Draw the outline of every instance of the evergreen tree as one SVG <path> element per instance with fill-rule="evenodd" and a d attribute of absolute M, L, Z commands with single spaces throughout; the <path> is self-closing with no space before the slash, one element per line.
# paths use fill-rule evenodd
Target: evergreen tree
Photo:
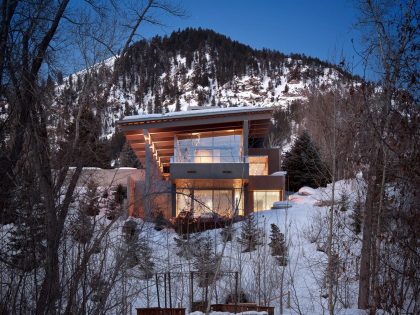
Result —
<path fill-rule="evenodd" d="M 87 183 L 86 187 L 86 191 L 84 195 L 82 197 L 79 203 L 80 207 L 80 211 L 89 216 L 94 216 L 98 215 L 100 211 L 99 208 L 99 200 L 98 187 L 96 183 L 92 180 L 91 180 Z"/>
<path fill-rule="evenodd" d="M 345 212 L 348 210 L 349 206 L 349 197 L 347 193 L 342 193 L 340 197 L 339 205 L 340 207 L 340 211 Z"/>
<path fill-rule="evenodd" d="M 45 244 L 45 221 L 46 213 L 43 201 L 36 193 L 37 192 L 29 187 L 36 184 L 36 180 L 32 182 L 28 182 L 14 191 L 14 198 L 11 205 L 15 213 L 15 224 L 11 232 L 10 240 L 7 247 L 10 254 L 9 258 L 10 262 L 17 268 L 25 272 L 30 271 L 38 267 L 43 263 L 46 249 Z"/>
<path fill-rule="evenodd" d="M 287 254 L 287 246 L 285 242 L 285 238 L 283 233 L 281 233 L 279 227 L 275 224 L 271 224 L 270 241 L 269 245 L 271 249 L 271 255 L 276 258 L 277 261 L 280 266 L 286 266 L 288 261 Z"/>
<path fill-rule="evenodd" d="M 180 101 L 179 96 L 177 96 L 176 101 L 175 107 L 175 111 L 180 111 L 181 109 L 181 105 Z"/>
<path fill-rule="evenodd" d="M 149 279 L 153 277 L 154 269 L 154 263 L 152 260 L 152 251 L 150 247 L 149 242 L 145 236 L 141 235 L 137 222 L 133 220 L 129 220 L 125 222 L 123 227 L 123 231 L 125 242 L 124 248 L 126 259 L 126 268 L 132 268 L 137 267 L 141 272 L 141 277 L 144 279 Z"/>
<path fill-rule="evenodd" d="M 127 142 L 125 142 L 119 157 L 119 166 L 122 167 L 131 167 L 140 168 L 140 163 L 137 157 L 134 152 L 130 146 Z"/>
<path fill-rule="evenodd" d="M 353 232 L 358 236 L 361 232 L 362 223 L 363 203 L 362 201 L 359 197 L 354 204 L 352 213 L 350 214 L 351 224 L 351 228 Z"/>
<path fill-rule="evenodd" d="M 199 287 L 207 287 L 211 285 L 216 280 L 216 269 L 218 260 L 220 257 L 214 253 L 214 251 L 211 239 L 207 237 L 208 238 L 202 239 L 198 242 L 194 257 L 194 266 L 197 272 L 198 276 L 198 283 Z"/>
<path fill-rule="evenodd" d="M 315 188 L 326 185 L 330 179 L 329 173 L 325 163 L 321 159 L 318 150 L 312 141 L 308 133 L 305 131 L 295 142 L 292 147 L 291 150 L 284 155 L 283 168 L 287 172 L 289 189 L 295 191 L 304 186 Z"/>
<path fill-rule="evenodd" d="M 233 229 L 232 225 L 227 225 L 222 229 L 220 233 L 222 238 L 223 243 L 224 242 L 228 242 L 232 241 L 234 233 L 234 229 Z"/>
<path fill-rule="evenodd" d="M 263 242 L 261 240 L 264 234 L 262 230 L 259 228 L 257 223 L 253 215 L 248 215 L 242 223 L 241 228 L 241 234 L 237 241 L 244 247 L 243 252 L 251 252 L 255 250 L 257 245 L 259 245 Z"/>
<path fill-rule="evenodd" d="M 84 244 L 88 243 L 91 239 L 93 235 L 94 230 L 94 226 L 92 220 L 85 212 L 80 209 L 77 212 L 76 218 L 71 222 L 70 232 L 74 239 L 75 240 L 80 243 Z"/>
<path fill-rule="evenodd" d="M 152 260 L 152 250 L 149 244 L 149 241 L 145 237 L 140 235 L 137 245 L 137 255 L 139 262 L 139 268 L 142 274 L 143 279 L 150 279 L 153 277 L 154 271 L 154 263 Z"/>
<path fill-rule="evenodd" d="M 184 235 L 173 238 L 178 249 L 176 253 L 179 257 L 182 257 L 188 260 L 194 257 L 199 243 L 200 245 L 201 239 L 201 238 L 195 234 L 184 234 Z"/>
<path fill-rule="evenodd" d="M 156 92 L 154 102 L 154 113 L 159 113 L 157 114 L 163 113 L 163 110 L 161 98 L 158 92 Z"/>

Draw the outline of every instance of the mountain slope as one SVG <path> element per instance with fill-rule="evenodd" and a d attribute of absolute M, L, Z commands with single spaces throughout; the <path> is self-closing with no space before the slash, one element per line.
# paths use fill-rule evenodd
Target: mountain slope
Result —
<path fill-rule="evenodd" d="M 268 50 L 257 50 L 210 30 L 189 29 L 172 33 L 169 37 L 155 37 L 148 41 L 144 40 L 133 44 L 124 56 L 108 59 L 91 69 L 79 72 L 62 81 L 56 89 L 56 100 L 67 116 L 71 116 L 71 109 L 75 103 L 86 102 L 101 124 L 101 134 L 108 139 L 114 134 L 116 121 L 127 115 L 185 110 L 190 106 L 281 106 L 285 108 L 294 103 L 300 103 L 305 100 L 310 90 L 315 87 L 328 91 L 337 81 L 344 85 L 356 79 L 332 64 L 302 55 L 285 55 L 279 52 Z"/>

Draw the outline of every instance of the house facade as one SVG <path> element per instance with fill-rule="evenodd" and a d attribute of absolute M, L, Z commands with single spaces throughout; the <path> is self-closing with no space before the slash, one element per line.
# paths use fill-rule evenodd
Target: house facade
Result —
<path fill-rule="evenodd" d="M 263 148 L 263 142 L 268 130 L 272 113 L 272 108 L 242 108 L 217 108 L 160 114 L 128 116 L 119 122 L 119 127 L 123 131 L 128 142 L 145 169 L 144 182 L 129 179 L 128 195 L 129 215 L 150 216 L 154 212 L 161 212 L 167 217 L 173 217 L 184 211 L 193 211 L 194 215 L 204 215 L 215 213 L 225 216 L 242 215 L 255 211 L 270 209 L 274 201 L 284 200 L 285 182 L 284 174 L 280 170 L 280 149 Z"/>

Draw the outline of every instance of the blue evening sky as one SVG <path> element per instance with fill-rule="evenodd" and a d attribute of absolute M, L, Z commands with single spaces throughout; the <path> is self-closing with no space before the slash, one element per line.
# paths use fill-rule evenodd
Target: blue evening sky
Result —
<path fill-rule="evenodd" d="M 284 53 L 299 53 L 336 63 L 344 56 L 352 72 L 362 75 L 362 68 L 351 40 L 353 39 L 356 47 L 360 44 L 359 34 L 354 27 L 357 21 L 358 14 L 355 0 L 206 0 L 179 0 L 179 2 L 187 12 L 188 16 L 180 19 L 164 16 L 160 17 L 167 26 L 163 27 L 144 25 L 139 28 L 140 35 L 149 38 L 157 34 L 162 35 L 169 34 L 174 30 L 190 27 L 199 27 L 212 29 L 233 39 L 255 48 L 268 48 L 280 51 Z"/>

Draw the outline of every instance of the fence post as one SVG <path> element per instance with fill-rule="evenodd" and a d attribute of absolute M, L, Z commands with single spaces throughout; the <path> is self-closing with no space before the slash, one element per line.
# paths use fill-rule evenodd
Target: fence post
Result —
<path fill-rule="evenodd" d="M 287 308 L 291 309 L 290 308 L 290 291 L 288 291 L 287 300 Z"/>
<path fill-rule="evenodd" d="M 169 303 L 171 309 L 172 307 L 172 303 L 171 288 L 171 276 L 169 271 L 168 273 L 168 281 L 169 297 Z"/>
<path fill-rule="evenodd" d="M 191 271 L 190 274 L 190 312 L 193 312 L 193 305 L 194 299 L 193 284 L 194 272 Z"/>
<path fill-rule="evenodd" d="M 166 309 L 167 307 L 167 281 L 166 277 L 167 277 L 166 273 L 164 273 L 164 292 L 165 294 L 164 299 L 164 303 Z"/>
<path fill-rule="evenodd" d="M 237 272 L 235 272 L 235 313 L 237 313 L 238 299 L 239 301 L 238 291 L 238 287 L 239 273 Z"/>
<path fill-rule="evenodd" d="M 155 276 L 156 286 L 157 299 L 158 303 L 158 307 L 160 308 L 160 301 L 159 286 L 158 274 L 156 272 Z"/>

